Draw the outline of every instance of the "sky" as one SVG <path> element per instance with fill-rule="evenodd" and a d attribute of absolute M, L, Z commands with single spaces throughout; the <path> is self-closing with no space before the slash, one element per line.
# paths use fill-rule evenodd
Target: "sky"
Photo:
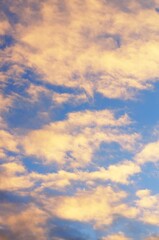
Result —
<path fill-rule="evenodd" d="M 159 62 L 159 0 L 153 0 L 13 0 L 0 0 L 0 240 L 159 240 Z"/>

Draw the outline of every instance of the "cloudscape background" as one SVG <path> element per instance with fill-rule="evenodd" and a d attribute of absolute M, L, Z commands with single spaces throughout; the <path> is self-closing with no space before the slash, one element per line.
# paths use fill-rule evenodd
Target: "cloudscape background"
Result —
<path fill-rule="evenodd" d="M 159 239 L 159 0 L 153 0 L 13 0 L 0 0 L 0 158 L 0 240 L 155 240 Z"/>

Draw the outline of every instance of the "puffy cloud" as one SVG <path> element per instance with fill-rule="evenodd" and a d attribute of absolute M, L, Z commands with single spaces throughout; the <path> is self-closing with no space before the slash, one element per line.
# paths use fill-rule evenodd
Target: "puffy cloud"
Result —
<path fill-rule="evenodd" d="M 125 161 L 115 165 L 111 165 L 109 166 L 107 171 L 105 173 L 107 177 L 108 175 L 108 179 L 115 182 L 127 184 L 129 182 L 128 179 L 131 175 L 132 176 L 137 173 L 140 173 L 141 170 L 139 166 L 136 164 L 132 162 L 128 161 Z M 104 171 L 103 172 L 104 174 Z"/>
<path fill-rule="evenodd" d="M 1 171 L 0 180 L 0 190 L 3 191 L 18 191 L 23 189 L 27 189 L 33 186 L 34 184 L 29 178 L 29 177 L 26 170 L 22 164 L 17 162 L 8 162 L 10 163 L 5 163 L 0 165 L 0 173 Z"/>
<path fill-rule="evenodd" d="M 28 204 L 27 206 L 23 205 L 11 204 L 2 203 L 0 208 L 1 210 L 0 224 L 2 225 L 2 229 L 3 231 L 3 227 L 6 232 L 7 230 L 7 235 L 9 235 L 9 239 L 14 239 L 18 240 L 25 239 L 23 240 L 32 239 L 36 239 L 45 240 L 46 238 L 45 226 L 45 222 L 47 218 L 47 214 L 35 205 L 33 204 Z"/>
<path fill-rule="evenodd" d="M 151 193 L 148 189 L 145 189 L 137 191 L 136 195 L 139 197 L 139 200 L 136 201 L 136 204 L 140 212 L 140 216 L 139 219 L 145 223 L 159 226 L 159 198 L 158 194 L 154 195 L 151 195 Z"/>
<path fill-rule="evenodd" d="M 114 115 L 111 111 L 107 110 L 97 111 L 92 112 L 90 111 L 71 113 L 69 114 L 67 119 L 62 121 L 52 123 L 38 130 L 31 131 L 21 142 L 24 148 L 26 154 L 33 155 L 43 159 L 47 162 L 56 162 L 60 164 L 68 163 L 73 164 L 74 167 L 84 165 L 90 162 L 93 154 L 99 147 L 102 142 L 116 142 L 124 148 L 124 149 L 131 150 L 136 141 L 140 136 L 137 134 L 126 134 L 121 130 L 120 134 L 120 127 L 124 126 L 130 123 L 130 121 L 127 115 L 124 115 L 116 119 Z"/>
<path fill-rule="evenodd" d="M 55 207 L 51 210 L 55 216 L 64 219 L 76 221 L 88 222 L 93 223 L 95 227 L 100 227 L 104 225 L 108 225 L 112 223 L 115 216 L 119 215 L 125 217 L 132 218 L 136 217 L 138 212 L 136 208 L 128 206 L 127 204 L 122 203 L 123 199 L 126 197 L 126 193 L 124 191 L 120 191 L 114 190 L 110 187 L 102 187 L 100 186 L 96 188 L 91 190 L 80 190 L 73 196 L 62 196 L 53 198 L 49 198 L 42 200 L 45 206 L 45 208 L 50 210 L 50 206 L 54 205 Z"/>
<path fill-rule="evenodd" d="M 159 160 L 159 142 L 157 141 L 158 142 L 154 142 L 146 144 L 143 148 L 136 156 L 136 161 L 141 164 L 143 164 L 149 162 L 158 162 Z"/>
<path fill-rule="evenodd" d="M 120 233 L 119 234 L 115 234 L 107 236 L 108 237 L 104 237 L 100 240 L 128 240 L 131 238 L 126 238 L 128 237 L 124 236 L 124 234 Z"/>

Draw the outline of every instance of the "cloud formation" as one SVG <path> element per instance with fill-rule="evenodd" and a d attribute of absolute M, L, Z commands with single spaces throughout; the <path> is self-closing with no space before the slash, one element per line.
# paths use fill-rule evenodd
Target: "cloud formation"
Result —
<path fill-rule="evenodd" d="M 157 81 L 158 73 L 158 41 L 158 12 L 154 10 L 158 3 L 153 2 L 148 8 L 143 8 L 142 2 L 134 1 L 124 2 L 124 6 L 116 0 L 111 2 L 107 1 L 88 0 L 81 3 L 80 1 L 54 2 L 50 0 L 43 2 L 35 3 L 36 8 L 32 8 L 31 2 L 20 6 L 21 10 L 20 12 L 17 3 L 11 4 L 8 8 L 22 21 L 17 25 L 15 25 L 15 32 L 14 36 L 18 42 L 9 50 L 12 54 L 10 60 L 19 64 L 25 59 L 26 67 L 32 67 L 36 71 L 43 76 L 43 80 L 58 85 L 63 85 L 68 87 L 83 88 L 90 94 L 94 92 L 98 92 L 109 98 L 121 98 L 126 99 L 132 97 L 136 91 L 150 88 L 152 83 Z M 36 19 L 32 13 L 36 10 Z"/>
<path fill-rule="evenodd" d="M 64 219 L 77 221 L 92 222 L 95 227 L 97 228 L 102 226 L 111 224 L 113 222 L 113 218 L 118 215 L 123 216 L 129 218 L 135 218 L 138 213 L 137 209 L 126 204 L 122 203 L 122 199 L 126 197 L 126 193 L 120 190 L 116 191 L 110 187 L 104 187 L 100 186 L 94 189 L 86 191 L 87 190 L 79 190 L 75 196 L 63 196 L 50 199 L 44 199 L 45 207 L 49 209 L 51 205 L 55 204 L 56 206 L 52 211 L 54 215 L 60 218 Z"/>
<path fill-rule="evenodd" d="M 159 211 L 159 198 L 157 186 L 158 175 L 147 175 L 146 168 L 151 172 L 153 163 L 157 164 L 159 160 L 159 144 L 157 130 L 154 141 L 153 129 L 157 129 L 159 116 L 157 108 L 158 100 L 159 52 L 159 4 L 158 0 L 145 1 L 141 0 L 111 0 L 57 0 L 20 0 L 0 0 L 0 204 L 0 239 L 28 240 L 32 239 L 45 240 L 109 240 L 158 239 Z M 136 232 L 136 226 L 141 229 Z"/>
<path fill-rule="evenodd" d="M 26 154 L 33 155 L 44 159 L 48 162 L 57 162 L 60 164 L 67 162 L 65 161 L 69 162 L 75 166 L 81 166 L 91 161 L 92 155 L 99 147 L 102 142 L 116 142 L 125 149 L 131 149 L 135 143 L 139 136 L 138 134 L 132 134 L 120 133 L 116 126 L 122 126 L 126 125 L 130 123 L 128 116 L 124 115 L 117 119 L 116 119 L 112 112 L 107 110 L 93 112 L 89 111 L 72 113 L 71 112 L 66 120 L 52 123 L 46 126 L 42 129 L 32 131 L 26 136 L 22 142 Z"/>

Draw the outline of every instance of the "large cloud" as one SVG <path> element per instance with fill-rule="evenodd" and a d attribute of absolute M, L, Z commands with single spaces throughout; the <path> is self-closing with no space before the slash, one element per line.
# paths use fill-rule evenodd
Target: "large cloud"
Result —
<path fill-rule="evenodd" d="M 141 164 L 143 164 L 149 162 L 154 162 L 154 163 L 159 161 L 159 141 L 155 141 L 157 142 L 152 142 L 148 143 L 144 146 L 143 147 L 141 151 L 136 155 L 136 161 Z"/>
<path fill-rule="evenodd" d="M 93 154 L 99 147 L 102 142 L 115 142 L 119 144 L 123 149 L 131 150 L 136 141 L 139 137 L 137 133 L 131 134 L 125 133 L 121 128 L 125 126 L 131 122 L 126 114 L 116 119 L 112 111 L 106 110 L 101 111 L 90 111 L 71 113 L 69 114 L 67 119 L 59 122 L 54 122 L 38 130 L 31 131 L 21 142 L 25 150 L 25 154 L 34 155 L 43 159 L 48 162 L 56 162 L 60 164 L 69 163 L 73 166 L 76 167 L 84 165 L 90 162 L 92 158 Z"/>
<path fill-rule="evenodd" d="M 158 194 L 154 195 L 151 194 L 150 190 L 146 189 L 142 189 L 144 190 L 138 190 L 136 194 L 138 196 L 139 200 L 136 201 L 136 204 L 140 212 L 140 217 L 139 219 L 145 223 L 154 225 L 159 226 L 159 196 Z"/>
<path fill-rule="evenodd" d="M 124 203 L 123 204 L 123 199 L 128 195 L 123 191 L 119 190 L 115 190 L 109 186 L 105 187 L 100 186 L 91 190 L 80 190 L 73 196 L 63 196 L 52 198 L 46 199 L 42 197 L 42 200 L 46 209 L 53 213 L 53 215 L 59 218 L 70 220 L 86 222 L 94 223 L 92 224 L 96 227 L 101 227 L 105 225 L 108 225 L 112 223 L 114 218 L 119 215 L 125 217 L 132 219 L 136 217 L 138 213 L 138 211 L 135 207 L 131 207 Z M 55 208 L 51 209 L 51 207 L 53 204 Z"/>
<path fill-rule="evenodd" d="M 158 52 L 158 32 L 159 26 L 158 21 L 159 17 L 158 12 L 154 10 L 158 3 L 153 2 L 146 7 L 141 1 L 124 1 L 124 5 L 116 1 L 101 1 L 93 0 L 79 1 L 59 1 L 47 0 L 49 1 L 35 3 L 35 8 L 29 0 L 26 4 L 17 5 L 17 1 L 9 6 L 6 6 L 16 15 L 18 15 L 20 21 L 15 27 L 15 33 L 14 37 L 18 40 L 14 47 L 9 48 L 10 60 L 19 64 L 25 62 L 26 66 L 34 68 L 36 72 L 42 74 L 44 80 L 53 84 L 79 88 L 84 88 L 87 92 L 91 94 L 95 91 L 99 92 L 108 97 L 115 98 L 131 98 L 133 94 L 134 90 L 142 90 L 150 87 L 149 81 L 151 83 L 157 80 L 159 72 L 158 67 L 158 61 L 159 57 Z M 36 12 L 36 19 L 34 13 Z"/>

